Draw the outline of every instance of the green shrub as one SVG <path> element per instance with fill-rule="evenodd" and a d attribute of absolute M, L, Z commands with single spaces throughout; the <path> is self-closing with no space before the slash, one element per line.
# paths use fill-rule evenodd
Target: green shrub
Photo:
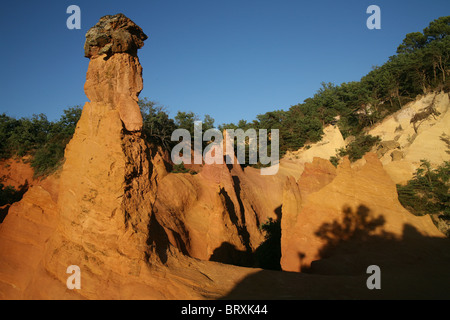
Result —
<path fill-rule="evenodd" d="M 339 157 L 335 156 L 331 156 L 329 160 L 335 167 L 337 167 L 339 163 L 339 159 L 340 161 Z"/>
<path fill-rule="evenodd" d="M 350 161 L 353 162 L 357 160 L 362 158 L 365 154 L 371 150 L 374 145 L 375 145 L 382 140 L 377 136 L 376 137 L 369 135 L 358 135 L 353 142 L 349 143 L 346 147 L 338 149 L 336 156 L 331 156 L 329 160 L 336 168 L 340 160 L 343 156 L 348 156 Z"/>
<path fill-rule="evenodd" d="M 55 122 L 49 122 L 44 114 L 34 115 L 30 118 L 22 118 L 18 120 L 9 117 L 4 114 L 0 115 L 0 158 L 7 158 L 15 156 L 22 157 L 26 155 L 31 155 L 31 165 L 34 170 L 35 176 L 44 176 L 53 172 L 59 167 L 63 160 L 65 147 L 72 137 L 75 131 L 76 125 L 81 116 L 82 106 L 75 106 L 65 110 L 59 121 Z"/>
<path fill-rule="evenodd" d="M 47 176 L 57 170 L 63 162 L 64 156 L 64 152 L 66 144 L 61 142 L 51 142 L 38 149 L 35 153 L 31 161 L 31 165 L 34 170 L 35 177 Z"/>
<path fill-rule="evenodd" d="M 196 175 L 197 173 L 196 171 L 185 168 L 183 161 L 181 164 L 175 165 L 173 167 L 172 173 L 190 173 L 192 175 Z"/>
<path fill-rule="evenodd" d="M 440 166 L 432 170 L 430 163 L 423 159 L 420 166 L 417 170 L 412 179 L 405 185 L 397 185 L 398 197 L 401 204 L 412 213 L 419 216 L 430 214 L 438 214 L 442 220 L 450 220 L 450 161 L 445 162 Z"/>

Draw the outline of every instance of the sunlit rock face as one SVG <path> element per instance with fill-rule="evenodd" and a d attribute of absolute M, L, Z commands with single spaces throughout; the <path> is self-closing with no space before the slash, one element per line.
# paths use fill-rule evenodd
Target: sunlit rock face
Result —
<path fill-rule="evenodd" d="M 374 153 L 367 153 L 361 162 L 352 166 L 346 157 L 336 169 L 326 160 L 315 158 L 312 164 L 308 164 L 299 180 L 291 179 L 285 184 L 282 211 L 281 266 L 284 271 L 302 271 L 310 269 L 314 261 L 328 258 L 331 247 L 336 247 L 343 242 L 351 242 L 356 248 L 353 252 L 365 252 L 365 245 L 375 239 L 399 241 L 405 236 L 405 228 L 414 228 L 417 232 L 417 237 L 430 237 L 443 238 L 444 236 L 435 226 L 429 216 L 418 217 L 413 215 L 403 208 L 398 200 L 395 184 L 383 168 L 382 164 Z M 351 264 L 355 266 L 357 262 L 356 255 L 352 256 L 347 251 L 345 254 L 352 257 Z"/>
<path fill-rule="evenodd" d="M 120 119 L 128 131 L 139 131 L 142 127 L 142 117 L 138 104 L 138 95 L 143 90 L 142 69 L 136 51 L 141 48 L 147 38 L 140 27 L 122 14 L 102 17 L 99 22 L 86 33 L 85 54 L 90 60 L 84 89 L 89 100 L 93 103 L 101 103 L 111 109 L 119 111 Z"/>

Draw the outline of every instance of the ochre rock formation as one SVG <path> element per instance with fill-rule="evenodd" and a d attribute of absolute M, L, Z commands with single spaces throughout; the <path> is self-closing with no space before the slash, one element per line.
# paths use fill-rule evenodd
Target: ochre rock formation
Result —
<path fill-rule="evenodd" d="M 167 173 L 163 157 L 157 148 L 149 147 L 141 136 L 139 121 L 132 121 L 139 110 L 135 102 L 142 87 L 141 68 L 134 52 L 104 52 L 96 49 L 88 49 L 90 61 L 85 88 L 86 93 L 91 102 L 86 103 L 72 139 L 66 148 L 64 165 L 59 178 L 59 191 L 56 197 L 49 197 L 49 192 L 43 188 L 31 188 L 22 201 L 15 204 L 2 227 L 2 235 L 6 240 L 0 246 L 4 268 L 0 271 L 2 298 L 127 299 L 131 298 L 152 299 L 223 297 L 233 286 L 252 271 L 210 262 L 206 264 L 183 255 L 238 264 L 252 264 L 246 257 L 262 239 L 257 217 L 251 207 L 251 202 L 240 203 L 240 198 L 246 198 L 236 177 L 244 174 L 239 165 L 230 170 L 226 165 L 208 165 L 196 176 Z M 66 289 L 67 269 L 71 265 L 78 265 L 82 271 L 82 291 L 73 291 Z M 34 238 L 39 240 L 33 254 L 23 258 L 24 266 L 20 268 L 9 267 L 20 263 L 20 257 L 12 253 L 26 246 L 29 251 L 28 242 Z M 23 234 L 18 231 L 24 220 L 28 225 L 28 219 L 33 221 Z M 27 216 L 22 212 L 36 202 Z M 101 28 L 110 24 L 102 18 Z M 40 196 L 43 203 L 36 200 Z"/>
<path fill-rule="evenodd" d="M 170 242 L 183 252 L 195 258 L 240 264 L 247 264 L 244 257 L 251 252 L 252 245 L 247 228 L 252 226 L 252 221 L 246 218 L 243 206 L 240 202 L 241 196 L 236 189 L 237 180 L 233 180 L 233 176 L 225 165 L 206 165 L 198 175 L 184 174 L 169 174 L 159 182 L 155 210 L 160 218 L 162 224 L 170 236 Z M 242 257 L 230 257 L 238 251 L 242 253 Z M 253 226 L 257 227 L 253 220 Z"/>
<path fill-rule="evenodd" d="M 450 101 L 449 94 L 444 92 L 437 93 L 433 92 L 419 97 L 415 100 L 409 103 L 393 114 L 389 116 L 369 130 L 368 134 L 374 136 L 378 136 L 384 141 L 391 141 L 397 143 L 398 147 L 389 149 L 381 156 L 381 160 L 385 169 L 394 181 L 394 182 L 403 184 L 412 178 L 414 173 L 419 166 L 421 160 L 428 160 L 433 167 L 439 166 L 445 161 L 450 161 L 449 145 L 441 138 L 450 137 Z M 417 122 L 412 122 L 415 116 L 423 112 L 432 106 L 434 113 Z M 395 158 L 393 153 L 397 153 Z"/>
<path fill-rule="evenodd" d="M 89 49 L 91 59 L 87 73 L 86 94 L 92 100 L 85 105 L 73 138 L 66 148 L 64 165 L 61 173 L 58 197 L 51 202 L 44 189 L 32 188 L 23 199 L 12 207 L 2 228 L 2 236 L 13 238 L 18 247 L 28 242 L 19 236 L 9 236 L 12 223 L 16 228 L 23 224 L 16 221 L 33 221 L 27 232 L 22 235 L 26 239 L 32 238 L 33 232 L 41 234 L 38 251 L 26 258 L 27 275 L 25 279 L 12 268 L 2 268 L 1 282 L 9 289 L 4 291 L 6 297 L 41 297 L 48 298 L 57 296 L 93 298 L 102 296 L 116 298 L 123 296 L 126 285 L 120 290 L 114 290 L 122 282 L 143 284 L 150 271 L 148 266 L 150 257 L 157 265 L 161 260 L 155 252 L 159 234 L 156 220 L 152 213 L 152 203 L 155 199 L 152 188 L 157 171 L 150 161 L 153 157 L 158 164 L 158 155 L 150 150 L 140 135 L 142 121 L 136 98 L 142 88 L 141 68 L 135 50 L 111 51 L 100 55 Z M 83 270 L 84 290 L 81 296 L 76 292 L 67 290 L 64 284 L 67 278 L 66 268 L 71 265 L 77 265 Z M 6 247 L 7 242 L 2 242 L 0 252 L 4 253 L 2 263 L 13 267 L 16 259 L 10 253 L 18 248 L 13 246 Z M 29 213 L 30 219 L 22 214 L 29 203 L 35 202 L 35 194 L 42 195 L 43 204 L 37 203 Z M 118 19 L 123 22 L 125 18 L 120 16 L 102 18 L 100 27 L 106 28 Z M 149 289 L 145 297 L 161 297 L 157 290 Z M 133 23 L 129 20 L 118 34 L 122 36 Z M 42 220 L 54 218 L 47 226 L 43 226 Z M 117 31 L 111 34 L 113 43 Z M 99 294 L 99 288 L 103 288 L 104 292 Z M 15 279 L 20 279 L 20 287 Z M 163 238 L 161 246 L 165 249 Z"/>
<path fill-rule="evenodd" d="M 19 202 L 13 204 L 0 228 L 0 299 L 243 299 L 347 298 L 383 298 L 402 297 L 427 298 L 431 287 L 436 298 L 448 297 L 448 288 L 445 284 L 450 258 L 441 248 L 448 248 L 448 243 L 426 217 L 414 217 L 398 204 L 395 185 L 373 153 L 352 167 L 346 158 L 336 169 L 328 161 L 313 156 L 329 157 L 344 141 L 335 127 L 327 127 L 326 139 L 302 156 L 281 160 L 278 174 L 263 177 L 257 169 L 233 164 L 199 165 L 197 175 L 167 172 L 167 158 L 159 148 L 150 145 L 141 137 L 142 119 L 137 102 L 142 86 L 142 70 L 136 53 L 147 37 L 131 20 L 120 14 L 101 18 L 99 23 L 87 33 L 85 53 L 90 60 L 84 89 L 90 101 L 86 103 L 72 139 L 66 148 L 64 165 L 60 173 L 32 185 Z M 380 293 L 369 291 L 364 284 L 367 276 L 361 272 L 347 273 L 345 277 L 331 277 L 354 262 L 359 266 L 368 264 L 370 257 L 377 257 L 376 261 L 399 263 L 394 259 L 389 260 L 371 245 L 370 256 L 361 256 L 373 239 L 382 237 L 384 248 L 410 246 L 419 249 L 407 256 L 412 276 L 420 274 L 425 267 L 437 265 L 432 277 L 420 285 L 420 290 L 409 290 L 400 277 L 404 270 L 388 269 L 382 276 L 388 280 Z M 291 272 L 271 271 L 230 265 L 255 266 L 254 253 L 265 238 L 259 227 L 269 218 L 281 220 L 281 267 Z M 81 290 L 67 289 L 67 267 L 78 265 L 81 271 Z M 328 275 L 309 275 L 296 272 L 306 268 Z M 357 245 L 345 250 L 339 244 L 355 239 Z M 329 253 L 334 248 L 339 254 Z"/>
<path fill-rule="evenodd" d="M 58 176 L 59 172 L 54 173 L 51 177 L 41 178 L 35 177 L 33 169 L 30 164 L 30 159 L 27 155 L 26 157 L 15 159 L 8 159 L 0 162 L 0 183 L 2 183 L 4 187 L 13 187 L 15 191 L 16 201 L 19 201 L 28 190 L 33 187 L 38 186 L 50 192 L 55 199 L 57 198 L 59 177 Z M 7 204 L 0 207 L 0 224 L 8 214 L 12 204 Z"/>
<path fill-rule="evenodd" d="M 369 153 L 364 156 L 364 162 L 352 167 L 347 157 L 334 171 L 331 165 L 326 165 L 323 160 L 316 160 L 303 173 L 298 182 L 291 178 L 286 184 L 284 191 L 282 214 L 281 265 L 283 270 L 290 271 L 299 271 L 310 268 L 313 261 L 326 258 L 325 249 L 333 246 L 342 241 L 355 240 L 363 251 L 365 241 L 377 237 L 401 241 L 405 227 L 415 228 L 422 237 L 444 237 L 433 224 L 429 216 L 420 217 L 414 216 L 401 206 L 397 198 L 396 186 L 383 168 L 381 163 L 375 154 Z M 306 191 L 300 186 L 310 185 L 310 193 Z M 311 172 L 317 172 L 314 185 Z"/>
<path fill-rule="evenodd" d="M 249 266 L 253 265 L 251 255 L 264 238 L 259 228 L 260 222 L 264 222 L 262 214 L 254 204 L 257 200 L 252 191 L 253 186 L 248 184 L 244 173 L 239 165 L 213 164 L 215 165 L 205 165 L 197 175 L 185 174 L 169 174 L 159 182 L 155 210 L 160 218 L 161 223 L 170 235 L 170 242 L 183 252 L 195 258 Z M 270 216 L 275 216 L 273 212 Z"/>
<path fill-rule="evenodd" d="M 57 195 L 48 191 L 41 186 L 32 186 L 25 194 L 22 200 L 12 205 L 9 210 L 7 217 L 0 226 L 0 299 L 18 299 L 23 298 L 35 276 L 36 271 L 44 256 L 45 248 L 46 243 L 54 231 L 58 223 L 57 200 Z"/>
<path fill-rule="evenodd" d="M 142 67 L 137 56 L 137 50 L 142 47 L 147 37 L 140 28 L 122 14 L 112 16 L 104 16 L 99 22 L 86 33 L 85 56 L 91 59 L 86 77 L 85 92 L 91 103 L 99 103 L 108 109 L 114 109 L 118 110 L 120 118 L 128 131 L 139 131 L 142 127 L 142 117 L 138 104 L 138 95 L 143 90 Z"/>
<path fill-rule="evenodd" d="M 333 125 L 329 125 L 325 127 L 324 126 L 322 139 L 318 143 L 310 144 L 296 151 L 292 152 L 287 152 L 286 157 L 294 160 L 301 163 L 309 163 L 313 161 L 313 158 L 318 157 L 325 159 L 328 159 L 332 156 L 336 156 L 336 150 L 345 147 L 345 142 L 343 137 L 338 127 Z"/>

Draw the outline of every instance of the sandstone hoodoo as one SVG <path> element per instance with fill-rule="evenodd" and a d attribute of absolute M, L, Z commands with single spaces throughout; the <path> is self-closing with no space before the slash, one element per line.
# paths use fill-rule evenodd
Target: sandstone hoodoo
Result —
<path fill-rule="evenodd" d="M 104 16 L 98 23 L 86 33 L 85 56 L 91 59 L 88 70 L 85 86 L 85 92 L 89 100 L 93 103 L 99 103 L 108 104 L 109 108 L 118 110 L 121 119 L 128 131 L 139 131 L 142 127 L 142 117 L 138 104 L 138 95 L 143 90 L 142 67 L 137 56 L 137 50 L 141 48 L 147 38 L 140 27 L 122 14 L 112 16 Z"/>
<path fill-rule="evenodd" d="M 84 106 L 74 134 L 65 148 L 64 162 L 57 172 L 40 181 L 32 179 L 32 168 L 8 160 L 0 173 L 5 183 L 20 186 L 27 182 L 23 197 L 8 206 L 8 213 L 0 226 L 0 299 L 188 299 L 403 298 L 448 298 L 449 241 L 435 226 L 429 216 L 414 216 L 400 204 L 396 187 L 397 177 L 385 166 L 409 161 L 412 167 L 421 155 L 416 154 L 418 143 L 430 137 L 439 138 L 447 122 L 449 106 L 448 94 L 442 93 L 432 100 L 441 116 L 413 128 L 409 122 L 411 111 L 422 107 L 411 104 L 372 130 L 383 142 L 352 164 L 347 156 L 332 164 L 328 159 L 349 144 L 335 124 L 328 125 L 321 140 L 287 154 L 279 163 L 279 171 L 273 175 L 261 175 L 259 169 L 239 164 L 197 164 L 184 171 L 175 170 L 166 150 L 156 144 L 146 133 L 137 99 L 143 87 L 142 70 L 137 54 L 147 38 L 142 29 L 122 14 L 103 16 L 86 34 L 85 56 L 90 59 L 84 88 L 89 101 Z M 377 265 L 382 271 L 382 290 L 369 290 L 366 286 L 368 265 Z M 67 284 L 69 277 L 67 270 L 80 270 L 80 286 L 74 288 Z M 448 159 L 448 150 L 436 150 L 432 161 Z M 400 134 L 399 124 L 404 132 L 416 134 L 414 140 Z"/>
<path fill-rule="evenodd" d="M 157 254 L 152 254 L 156 249 L 158 233 L 157 222 L 152 215 L 152 203 L 155 199 L 153 189 L 154 179 L 152 159 L 159 156 L 150 150 L 141 136 L 142 118 L 138 104 L 138 96 L 143 87 L 142 70 L 137 54 L 137 49 L 141 48 L 146 37 L 140 28 L 124 15 L 120 14 L 115 16 L 105 16 L 87 34 L 85 49 L 90 61 L 86 77 L 85 92 L 90 101 L 84 107 L 74 135 L 65 152 L 65 162 L 60 175 L 59 194 L 46 205 L 40 203 L 32 208 L 38 209 L 30 211 L 28 220 L 35 221 L 28 229 L 28 235 L 32 236 L 33 232 L 41 235 L 42 241 L 25 263 L 20 274 L 9 267 L 2 270 L 9 279 L 3 294 L 9 297 L 51 297 L 61 294 L 71 297 L 80 297 L 77 292 L 65 292 L 66 268 L 71 265 L 78 265 L 83 273 L 84 298 L 97 298 L 103 295 L 98 292 L 101 287 L 105 297 L 117 298 L 122 295 L 121 290 L 115 290 L 123 281 L 145 283 L 143 279 L 138 280 L 148 265 L 149 258 L 160 261 Z M 9 221 L 23 218 L 18 211 L 34 199 L 27 193 L 23 200 L 14 207 Z M 16 235 L 9 242 L 23 248 L 29 240 Z M 15 265 L 17 260 L 1 261 L 6 265 Z M 48 194 L 44 191 L 32 189 L 32 194 Z M 144 295 L 154 297 L 156 289 Z M 57 219 L 47 220 L 56 215 Z M 42 291 L 38 288 L 50 288 Z"/>
<path fill-rule="evenodd" d="M 142 47 L 145 36 L 140 28 L 123 15 L 103 17 L 98 24 L 87 33 L 86 49 L 91 59 L 86 77 L 85 92 L 91 101 L 85 104 L 75 134 L 66 149 L 66 161 L 62 171 L 58 207 L 60 214 L 60 223 L 47 248 L 47 270 L 54 273 L 56 277 L 61 276 L 58 268 L 64 265 L 77 265 L 83 270 L 91 270 L 84 277 L 90 279 L 84 282 L 88 293 L 102 287 L 111 287 L 107 283 L 114 283 L 130 277 L 138 279 L 151 253 L 151 248 L 155 249 L 155 239 L 150 236 L 149 232 L 154 229 L 153 223 L 157 223 L 152 214 L 152 203 L 155 199 L 153 187 L 154 183 L 154 175 L 148 146 L 141 136 L 142 119 L 138 103 L 138 96 L 143 87 L 142 68 L 136 53 L 138 48 Z M 101 277 L 105 272 L 110 273 L 110 277 Z M 99 41 L 106 38 L 111 42 Z"/>

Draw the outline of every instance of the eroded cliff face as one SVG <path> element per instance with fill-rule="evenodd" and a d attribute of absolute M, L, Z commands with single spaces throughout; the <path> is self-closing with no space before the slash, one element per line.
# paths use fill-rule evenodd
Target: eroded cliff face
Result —
<path fill-rule="evenodd" d="M 433 167 L 439 166 L 445 161 L 450 161 L 449 146 L 444 140 L 450 136 L 450 101 L 449 94 L 444 92 L 432 92 L 419 97 L 406 105 L 400 110 L 392 115 L 387 117 L 382 121 L 371 129 L 368 133 L 374 136 L 378 136 L 385 142 L 376 151 L 385 169 L 394 181 L 401 184 L 405 183 L 412 178 L 415 171 L 420 165 L 420 161 L 425 159 L 429 161 Z"/>
<path fill-rule="evenodd" d="M 263 240 L 263 234 L 259 229 L 260 224 L 264 222 L 267 217 L 258 207 L 258 199 L 254 196 L 261 190 L 254 190 L 239 164 L 231 165 L 221 164 L 223 165 L 204 165 L 200 173 L 196 175 L 184 174 L 169 174 L 158 183 L 157 199 L 155 206 L 155 210 L 170 239 L 170 243 L 189 256 L 204 260 L 209 260 L 245 266 L 254 266 L 256 262 L 252 258 L 253 253 Z M 271 212 L 268 216 L 275 217 L 275 213 Z"/>
<path fill-rule="evenodd" d="M 401 206 L 397 198 L 396 185 L 384 169 L 376 154 L 369 153 L 364 156 L 364 160 L 352 166 L 346 157 L 336 170 L 327 160 L 315 158 L 312 164 L 308 165 L 298 181 L 291 178 L 286 184 L 284 191 L 282 215 L 281 264 L 283 270 L 296 272 L 310 270 L 314 261 L 326 259 L 336 254 L 341 244 L 351 244 L 352 249 L 341 254 L 349 259 L 344 266 L 338 266 L 350 272 L 356 269 L 360 272 L 370 264 L 370 260 L 385 263 L 387 259 L 397 259 L 400 264 L 405 257 L 401 255 L 393 255 L 388 245 L 379 247 L 376 255 L 369 255 L 372 243 L 402 242 L 405 237 L 411 236 L 408 231 L 414 230 L 414 238 L 441 238 L 445 241 L 444 236 L 435 226 L 429 216 L 418 217 L 413 215 Z M 420 244 L 415 248 L 407 246 L 408 254 L 420 260 L 424 253 Z M 329 272 L 334 268 L 328 268 Z"/>

